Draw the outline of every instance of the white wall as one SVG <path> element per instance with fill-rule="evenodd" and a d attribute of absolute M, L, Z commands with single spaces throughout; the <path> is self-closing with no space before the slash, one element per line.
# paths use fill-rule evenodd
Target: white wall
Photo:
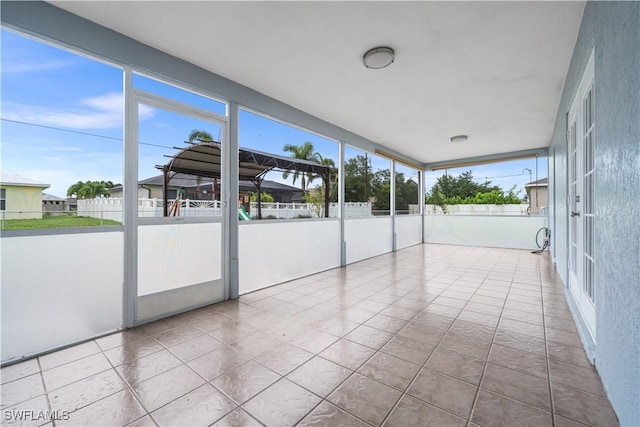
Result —
<path fill-rule="evenodd" d="M 437 243 L 461 245 L 512 248 L 523 249 L 537 249 L 535 241 L 536 232 L 547 225 L 547 218 L 536 216 L 470 216 L 430 215 L 425 217 L 424 239 L 425 243 Z"/>
<path fill-rule="evenodd" d="M 396 248 L 397 250 L 422 243 L 423 236 L 422 235 L 422 215 L 400 215 L 396 217 L 396 225 L 395 229 L 396 233 Z"/>
<path fill-rule="evenodd" d="M 221 278 L 221 223 L 178 224 L 148 225 L 138 227 L 138 295 L 141 296 L 201 283 L 213 281 Z"/>
<path fill-rule="evenodd" d="M 391 252 L 392 248 L 392 221 L 390 216 L 379 217 L 355 219 L 349 219 L 345 220 L 345 236 L 347 257 L 347 264 L 352 263 L 386 253 Z"/>
<path fill-rule="evenodd" d="M 2 237 L 1 258 L 1 298 L 2 340 L 1 361 L 5 362 L 59 347 L 115 330 L 122 326 L 123 242 L 123 231 L 18 237 Z"/>
<path fill-rule="evenodd" d="M 249 221 L 240 223 L 239 232 L 239 273 L 240 279 L 239 292 L 242 294 L 272 285 L 340 266 L 340 221 L 329 220 L 264 221 Z"/>

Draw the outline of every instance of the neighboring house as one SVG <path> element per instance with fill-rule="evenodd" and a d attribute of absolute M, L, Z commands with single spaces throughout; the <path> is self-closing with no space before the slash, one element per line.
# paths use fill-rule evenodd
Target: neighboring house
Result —
<path fill-rule="evenodd" d="M 42 213 L 43 209 L 42 204 L 43 195 L 42 191 L 50 186 L 19 175 L 5 172 L 0 172 L 0 211 L 5 219 L 37 219 L 42 218 Z"/>
<path fill-rule="evenodd" d="M 196 176 L 183 174 L 177 174 L 169 181 L 168 194 L 168 199 L 173 201 L 176 197 L 177 191 L 182 188 L 186 188 L 186 198 L 192 200 L 219 200 L 220 180 L 214 180 L 210 178 L 201 178 L 199 182 Z M 275 202 L 286 203 L 297 202 L 301 202 L 304 193 L 301 189 L 284 184 L 272 181 L 264 180 L 261 187 L 262 193 L 267 193 L 273 196 Z M 163 176 L 159 175 L 154 177 L 139 181 L 138 188 L 138 198 L 163 199 Z M 252 182 L 240 180 L 239 183 L 239 189 L 240 193 L 251 193 L 257 191 L 255 186 Z M 109 189 L 110 197 L 119 198 L 123 197 L 123 190 L 122 186 L 117 186 Z"/>
<path fill-rule="evenodd" d="M 525 188 L 527 196 L 527 200 L 530 201 L 530 208 L 531 206 L 530 215 L 538 215 L 541 208 L 548 206 L 548 178 L 544 178 L 525 184 Z"/>
<path fill-rule="evenodd" d="M 48 194 L 43 192 L 42 197 L 42 206 L 44 213 L 57 213 L 64 212 L 68 211 L 68 208 L 66 200 L 53 195 Z"/>
<path fill-rule="evenodd" d="M 77 198 L 73 197 L 69 197 L 65 199 L 65 200 L 68 212 L 69 211 L 77 211 Z"/>

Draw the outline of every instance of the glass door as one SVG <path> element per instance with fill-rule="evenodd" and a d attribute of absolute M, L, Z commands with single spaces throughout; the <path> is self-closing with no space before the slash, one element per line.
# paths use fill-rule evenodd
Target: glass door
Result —
<path fill-rule="evenodd" d="M 582 316 L 594 340 L 596 335 L 596 321 L 595 308 L 596 290 L 594 284 L 595 259 L 594 246 L 595 212 L 594 196 L 595 174 L 594 151 L 594 134 L 595 122 L 594 117 L 593 60 L 592 56 L 569 114 L 568 150 L 569 154 L 569 268 L 570 289 Z"/>
<path fill-rule="evenodd" d="M 135 89 L 133 98 L 137 107 L 138 173 L 137 204 L 136 275 L 137 291 L 135 323 L 141 323 L 223 300 L 227 293 L 224 287 L 222 263 L 223 207 L 219 172 L 227 125 L 226 118 L 205 110 Z M 212 174 L 211 157 L 201 158 L 198 153 L 206 150 L 217 152 L 218 175 Z M 177 157 L 189 159 L 190 170 L 175 171 Z"/>

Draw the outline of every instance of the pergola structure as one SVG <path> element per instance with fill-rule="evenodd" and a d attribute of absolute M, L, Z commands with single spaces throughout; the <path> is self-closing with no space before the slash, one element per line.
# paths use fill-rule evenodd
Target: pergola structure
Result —
<path fill-rule="evenodd" d="M 309 173 L 322 177 L 325 188 L 324 214 L 327 218 L 329 214 L 330 181 L 332 168 L 310 161 L 277 155 L 239 147 L 238 153 L 239 159 L 239 179 L 250 181 L 255 185 L 257 191 L 258 213 L 258 218 L 262 219 L 261 210 L 261 185 L 267 173 L 273 170 L 282 171 L 294 171 L 304 173 Z M 222 179 L 221 162 L 221 142 L 201 142 L 197 143 L 187 142 L 189 146 L 181 149 L 175 156 L 170 156 L 171 160 L 166 165 L 159 165 L 155 167 L 163 171 L 163 192 L 164 206 L 163 211 L 164 217 L 168 216 L 168 192 L 169 182 L 176 174 L 181 173 L 197 176 L 218 179 Z"/>

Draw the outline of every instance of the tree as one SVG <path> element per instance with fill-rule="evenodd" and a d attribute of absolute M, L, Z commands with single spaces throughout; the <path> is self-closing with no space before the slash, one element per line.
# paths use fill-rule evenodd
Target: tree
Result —
<path fill-rule="evenodd" d="M 337 201 L 338 193 L 338 175 L 334 160 L 330 158 L 324 158 L 321 154 L 316 152 L 315 156 L 319 164 L 330 168 L 329 175 L 320 175 L 322 182 L 322 187 L 324 192 L 327 187 L 329 188 L 329 201 Z"/>
<path fill-rule="evenodd" d="M 457 197 L 464 199 L 468 197 L 473 197 L 478 193 L 484 193 L 496 190 L 502 192 L 502 189 L 498 186 L 492 186 L 490 181 L 486 181 L 483 183 L 478 183 L 473 181 L 472 171 L 465 171 L 457 177 L 455 177 L 448 175 L 444 175 L 438 178 L 432 189 L 431 194 L 435 189 L 439 190 L 446 199 Z"/>
<path fill-rule="evenodd" d="M 457 177 L 453 177 L 446 175 L 439 177 L 437 181 L 425 198 L 425 203 L 441 207 L 444 213 L 447 213 L 446 206 L 458 204 L 519 204 L 520 200 L 515 192 L 515 184 L 508 192 L 504 192 L 499 186 L 493 186 L 490 181 L 479 183 L 473 182 L 472 171 L 467 171 Z"/>
<path fill-rule="evenodd" d="M 373 194 L 371 193 L 373 175 L 371 172 L 371 159 L 365 154 L 351 158 L 345 162 L 344 176 L 345 184 L 345 202 L 367 202 Z"/>
<path fill-rule="evenodd" d="M 382 169 L 384 170 L 379 170 L 372 174 L 370 174 L 371 178 L 369 183 L 371 188 L 371 192 L 373 196 L 373 205 L 372 209 L 381 213 L 390 212 L 391 207 L 390 204 L 390 198 L 391 186 L 390 177 L 391 175 L 389 169 Z"/>
<path fill-rule="evenodd" d="M 212 136 L 209 132 L 205 130 L 201 130 L 193 129 L 188 137 L 188 141 L 192 144 L 195 140 L 199 143 L 213 142 Z M 200 193 L 200 188 L 202 180 L 202 177 L 198 175 L 196 178 L 196 182 L 198 194 Z M 214 199 L 215 197 L 215 192 L 217 185 L 217 180 L 214 180 Z"/>
<path fill-rule="evenodd" d="M 403 172 L 395 172 L 395 206 L 396 212 L 401 211 L 401 213 L 408 213 L 410 204 L 417 205 L 419 202 L 419 185 L 411 179 L 407 179 Z M 391 186 L 390 177 L 392 173 L 387 169 L 377 171 L 373 174 L 370 183 L 374 197 L 374 210 L 379 211 L 391 211 L 391 206 L 390 200 Z"/>
<path fill-rule="evenodd" d="M 269 193 L 261 192 L 260 199 L 261 197 L 261 202 L 266 203 L 271 203 L 275 201 L 274 197 L 270 194 Z M 257 202 L 257 192 L 252 192 L 250 197 L 250 201 L 253 202 Z"/>
<path fill-rule="evenodd" d="M 213 142 L 213 140 L 212 136 L 209 132 L 205 130 L 201 130 L 193 129 L 189 135 L 188 137 L 188 141 L 191 142 L 197 141 L 200 142 Z"/>
<path fill-rule="evenodd" d="M 404 213 L 409 213 L 409 205 L 416 205 L 420 202 L 419 191 L 419 184 L 411 179 L 405 179 L 404 173 L 396 172 L 395 195 L 395 208 L 397 212 Z"/>
<path fill-rule="evenodd" d="M 79 199 L 90 199 L 100 197 L 110 197 L 109 189 L 117 185 L 110 181 L 89 181 L 91 180 L 85 182 L 79 181 L 68 188 L 67 192 L 67 196 L 71 197 L 75 195 Z"/>
<path fill-rule="evenodd" d="M 303 195 L 303 199 L 308 203 L 312 205 L 315 217 L 319 218 L 325 216 L 325 208 L 326 210 L 325 201 L 325 186 L 316 186 L 316 187 L 308 191 Z"/>
<path fill-rule="evenodd" d="M 319 163 L 318 155 L 315 151 L 312 143 L 307 141 L 303 145 L 297 146 L 298 145 L 287 144 L 283 147 L 283 151 L 291 152 L 293 157 L 301 160 L 312 161 Z M 285 179 L 292 175 L 293 185 L 299 177 L 301 180 L 301 188 L 306 191 L 306 186 L 312 182 L 316 177 L 313 173 L 309 172 L 306 173 L 298 171 L 285 171 L 282 176 Z"/>

